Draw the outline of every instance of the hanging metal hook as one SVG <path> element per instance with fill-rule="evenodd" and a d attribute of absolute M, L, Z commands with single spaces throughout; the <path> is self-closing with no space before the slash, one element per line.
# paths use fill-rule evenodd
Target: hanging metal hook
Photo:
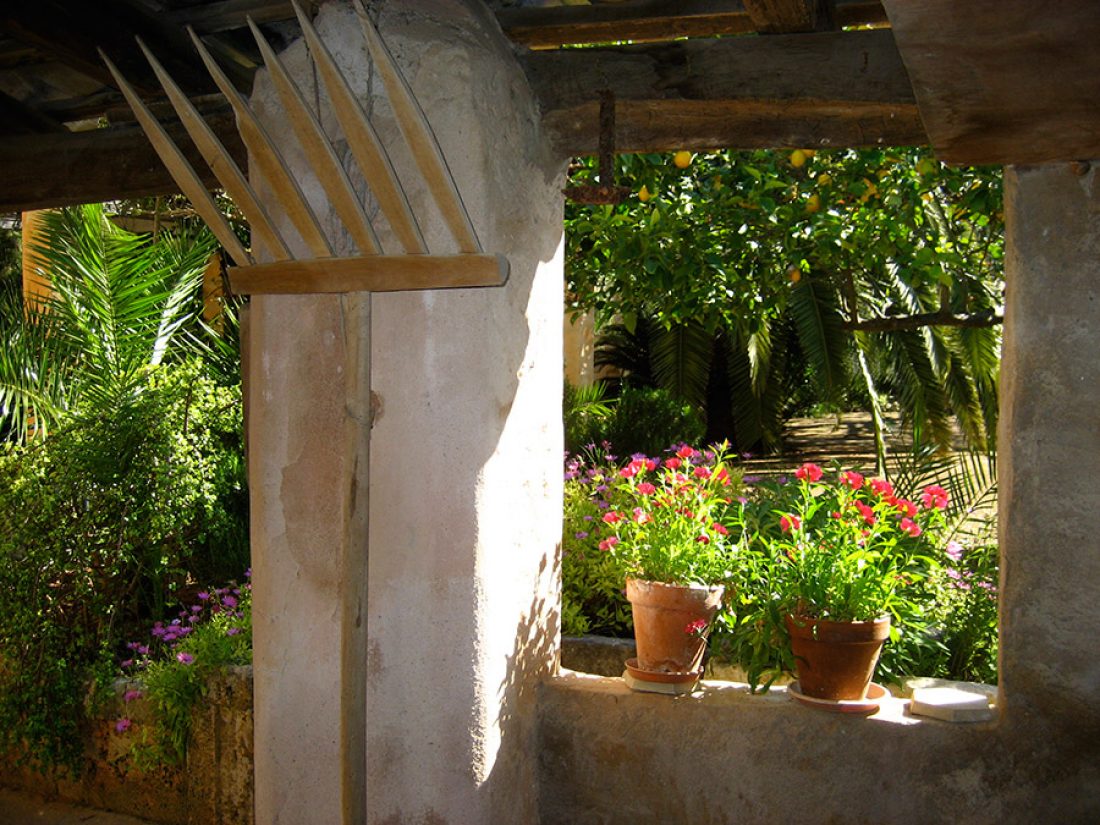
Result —
<path fill-rule="evenodd" d="M 631 192 L 630 187 L 614 186 L 615 132 L 615 95 L 609 90 L 602 90 L 600 94 L 599 131 L 598 184 L 566 187 L 563 192 L 567 198 L 577 203 L 594 204 L 618 204 Z"/>

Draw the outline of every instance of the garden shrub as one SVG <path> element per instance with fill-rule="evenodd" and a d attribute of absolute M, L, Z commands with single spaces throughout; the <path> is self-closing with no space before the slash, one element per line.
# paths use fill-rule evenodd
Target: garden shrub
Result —
<path fill-rule="evenodd" d="M 8 444 L 0 452 L 0 621 L 0 746 L 38 762 L 78 765 L 88 682 L 104 685 L 115 672 L 115 653 L 132 628 L 159 615 L 197 571 L 207 575 L 247 567 L 247 495 L 241 444 L 240 388 L 221 387 L 202 377 L 197 364 L 152 370 L 142 390 L 109 410 L 78 406 L 64 425 L 21 448 Z"/>
<path fill-rule="evenodd" d="M 195 705 L 205 696 L 212 676 L 227 666 L 252 664 L 251 584 L 247 581 L 242 585 L 233 582 L 223 587 L 196 591 L 193 604 L 184 604 L 177 617 L 167 622 L 157 621 L 149 632 L 148 640 L 127 643 L 127 658 L 120 664 L 124 673 L 134 686 L 124 693 L 124 702 L 144 697 L 153 709 L 152 722 L 138 731 L 131 753 L 136 765 L 143 769 L 164 764 L 181 764 L 184 760 L 191 727 L 191 713 Z M 120 732 L 131 729 L 132 721 L 127 715 L 116 720 L 115 729 Z"/>
<path fill-rule="evenodd" d="M 624 385 L 617 398 L 605 399 L 603 393 L 567 387 L 564 408 L 566 450 L 573 453 L 607 442 L 623 455 L 637 454 L 658 455 L 672 444 L 697 443 L 703 439 L 705 426 L 699 413 L 690 405 L 676 399 L 665 389 Z"/>

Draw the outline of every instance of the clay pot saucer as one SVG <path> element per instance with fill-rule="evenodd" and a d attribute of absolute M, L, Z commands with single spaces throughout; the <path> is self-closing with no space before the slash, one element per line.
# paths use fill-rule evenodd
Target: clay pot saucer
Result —
<path fill-rule="evenodd" d="M 794 699 L 808 706 L 829 712 L 869 714 L 879 710 L 882 700 L 892 695 L 884 686 L 871 682 L 865 698 L 861 700 L 835 700 L 823 699 L 809 696 L 802 693 L 799 683 L 796 681 L 787 686 L 788 694 Z"/>
<path fill-rule="evenodd" d="M 639 667 L 637 658 L 629 658 L 625 663 L 628 672 L 639 681 L 669 684 L 686 684 L 699 680 L 703 674 L 703 669 L 685 672 L 670 672 L 646 670 Z"/>

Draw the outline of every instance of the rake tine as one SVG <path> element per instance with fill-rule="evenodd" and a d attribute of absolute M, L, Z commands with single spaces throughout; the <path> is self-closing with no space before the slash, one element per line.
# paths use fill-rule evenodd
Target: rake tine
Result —
<path fill-rule="evenodd" d="M 378 135 L 327 48 L 296 1 L 292 0 L 292 5 L 297 15 L 312 57 L 332 101 L 332 107 L 342 128 L 354 157 L 372 189 L 382 210 L 405 252 L 416 254 L 427 253 L 427 246 L 407 198 Z"/>
<path fill-rule="evenodd" d="M 482 249 L 446 162 L 428 121 L 408 84 L 369 18 L 361 0 L 356 0 L 354 5 L 367 41 L 367 46 L 382 79 L 397 121 L 441 213 L 461 251 L 465 253 L 478 253 Z"/>
<path fill-rule="evenodd" d="M 291 79 L 259 29 L 249 17 L 247 21 L 268 69 L 278 95 L 292 127 L 318 179 L 329 196 L 335 210 L 363 254 L 377 254 L 380 250 L 378 239 L 346 173 L 315 115 L 305 102 L 300 90 Z"/>
<path fill-rule="evenodd" d="M 281 155 L 254 114 L 225 75 L 192 28 L 188 27 L 188 31 L 203 61 L 215 82 L 229 102 L 237 118 L 238 129 L 251 157 L 256 161 L 259 170 L 271 186 L 275 195 L 314 256 L 319 257 L 332 257 L 334 252 L 317 219 L 305 198 L 297 182 L 289 172 Z"/>
<path fill-rule="evenodd" d="M 160 124 L 103 51 L 99 50 L 100 55 L 134 113 L 136 118 L 177 184 L 232 258 L 241 265 L 252 264 L 252 259 L 230 227 L 225 217 L 219 210 L 197 174 Z"/>
<path fill-rule="evenodd" d="M 219 181 L 246 218 L 257 238 L 273 255 L 277 260 L 286 260 L 292 257 L 281 237 L 274 228 L 264 207 L 258 200 L 252 188 L 220 141 L 141 39 L 136 37 L 139 46 L 149 62 L 189 135 Z"/>

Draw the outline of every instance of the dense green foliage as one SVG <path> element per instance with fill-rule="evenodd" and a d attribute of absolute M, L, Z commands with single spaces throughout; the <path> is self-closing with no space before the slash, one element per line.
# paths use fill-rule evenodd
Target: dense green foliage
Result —
<path fill-rule="evenodd" d="M 201 274 L 216 245 L 209 232 L 163 233 L 155 240 L 117 228 L 102 205 L 94 204 L 47 212 L 36 253 L 54 293 L 46 300 L 23 305 L 21 290 L 9 288 L 0 293 L 0 426 L 6 426 L 18 441 L 47 431 L 73 408 L 82 404 L 111 409 L 141 390 L 147 369 L 183 356 L 183 333 L 194 327 L 201 301 Z"/>
<path fill-rule="evenodd" d="M 605 397 L 603 383 L 577 389 L 566 385 L 563 406 L 566 452 L 573 453 L 605 443 L 615 444 L 626 454 L 640 453 L 656 454 L 671 444 L 699 442 L 703 438 L 704 425 L 699 413 L 691 405 L 676 399 L 669 391 L 654 387 L 638 387 L 626 385 L 613 400 Z"/>
<path fill-rule="evenodd" d="M 91 403 L 77 405 L 49 436 L 21 446 L 8 444 L 0 457 L 0 633 L 0 729 L 5 747 L 24 745 L 29 755 L 47 762 L 75 762 L 80 745 L 77 737 L 89 678 L 101 680 L 113 672 L 119 643 L 139 624 L 161 614 L 191 576 L 226 579 L 248 565 L 246 485 L 241 446 L 241 410 L 239 388 L 221 387 L 202 377 L 196 365 L 153 372 L 131 399 L 108 410 Z"/>
<path fill-rule="evenodd" d="M 955 420 L 973 447 L 990 448 L 995 430 L 999 328 L 995 325 L 1002 297 L 1003 226 L 999 169 L 948 169 L 919 148 L 806 152 L 721 152 L 695 156 L 687 169 L 678 168 L 667 155 L 620 156 L 618 176 L 638 194 L 617 206 L 568 205 L 567 212 L 567 277 L 572 311 L 594 310 L 601 326 L 621 318 L 620 339 L 645 321 L 646 378 L 708 413 L 708 438 L 729 437 L 739 449 L 776 445 L 784 416 L 811 403 L 866 407 L 878 416 L 885 401 L 898 405 L 918 442 L 949 444 Z M 892 319 L 898 328 L 888 331 L 861 330 L 859 323 Z M 573 180 L 588 181 L 595 165 L 587 160 L 574 166 Z M 946 314 L 978 326 L 944 326 Z"/>

